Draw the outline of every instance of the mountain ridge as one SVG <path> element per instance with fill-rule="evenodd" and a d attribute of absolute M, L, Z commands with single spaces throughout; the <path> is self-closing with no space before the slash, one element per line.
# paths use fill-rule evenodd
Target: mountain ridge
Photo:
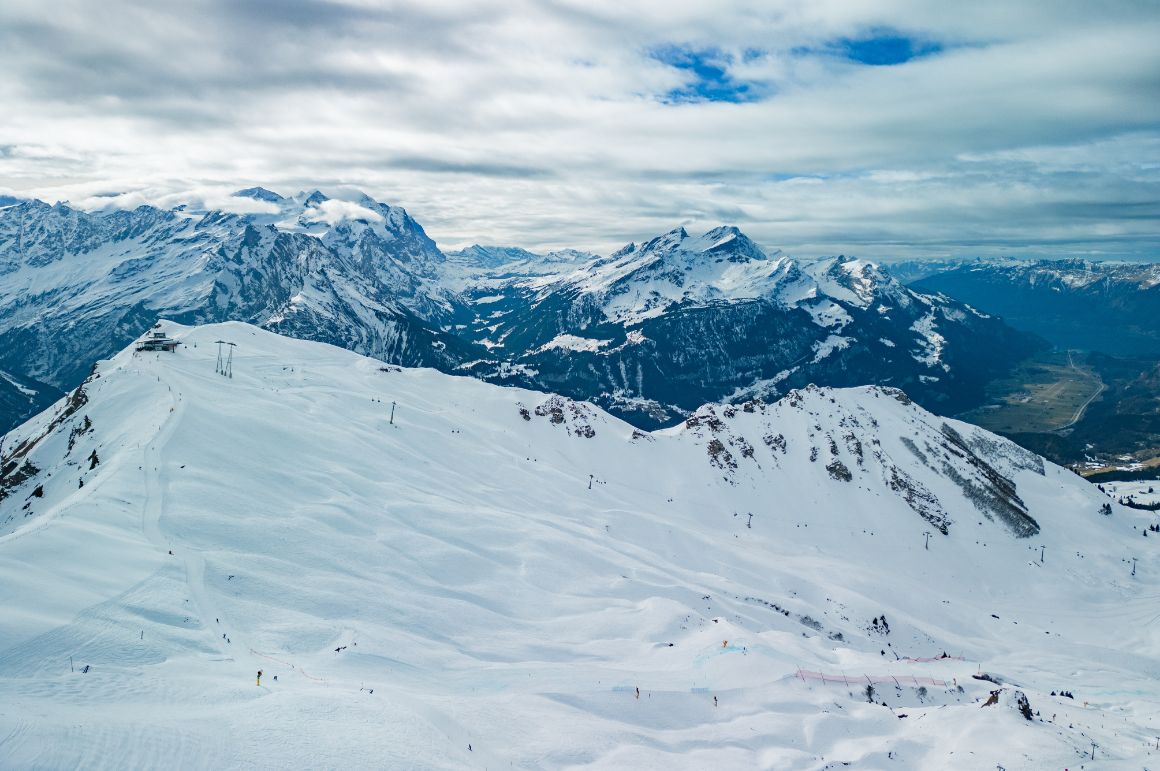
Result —
<path fill-rule="evenodd" d="M 874 263 L 843 256 L 808 263 L 777 253 L 769 256 L 735 227 L 721 227 L 692 238 L 683 227 L 572 268 L 514 274 L 496 268 L 463 281 L 465 298 L 475 307 L 474 317 L 464 317 L 465 334 L 489 351 L 461 368 L 482 378 L 556 391 L 593 400 L 646 428 L 679 420 L 702 402 L 759 395 L 771 398 L 812 382 L 843 386 L 876 383 L 901 386 L 927 406 L 953 413 L 982 401 L 984 382 L 1043 344 L 1006 328 L 1001 321 L 942 295 L 924 294 L 904 287 Z"/>
<path fill-rule="evenodd" d="M 900 386 L 925 405 L 952 412 L 981 400 L 982 381 L 1038 345 L 966 306 L 904 288 L 871 263 L 844 257 L 808 263 L 763 250 L 736 227 L 726 225 L 692 237 L 682 227 L 604 257 L 568 249 L 543 255 L 502 247 L 476 247 L 446 256 L 407 212 L 355 191 L 332 198 L 317 190 L 284 196 L 264 188 L 245 188 L 234 197 L 247 202 L 244 212 L 152 207 L 84 213 L 61 203 L 24 202 L 0 211 L 0 368 L 49 387 L 31 401 L 0 381 L 0 404 L 12 405 L 7 425 L 43 406 L 83 377 L 94 358 L 112 353 L 164 315 L 191 324 L 240 319 L 296 336 L 330 342 L 398 364 L 422 365 L 596 401 L 647 428 L 679 421 L 703 402 L 760 395 L 770 397 L 815 381 L 835 385 L 878 383 Z"/>
<path fill-rule="evenodd" d="M 165 315 L 192 322 L 237 319 L 252 321 L 291 333 L 335 341 L 353 349 L 406 363 L 437 363 L 459 344 L 441 330 L 455 309 L 453 296 L 433 280 L 444 258 L 419 225 L 401 209 L 375 203 L 373 208 L 344 201 L 326 212 L 321 208 L 333 200 L 316 193 L 282 200 L 278 213 L 234 214 L 219 211 L 161 210 L 149 206 L 90 214 L 66 206 L 27 202 L 0 211 L 0 365 L 63 390 L 74 385 L 89 369 L 93 356 L 110 355 Z"/>
<path fill-rule="evenodd" d="M 1015 325 L 1040 335 L 1059 347 L 1095 351 L 1118 356 L 1160 356 L 1160 332 L 1152 321 L 1160 312 L 1160 264 L 1090 262 L 1080 259 L 1055 260 L 974 262 L 954 267 L 916 281 L 913 285 L 920 290 L 944 292 L 1002 315 Z"/>

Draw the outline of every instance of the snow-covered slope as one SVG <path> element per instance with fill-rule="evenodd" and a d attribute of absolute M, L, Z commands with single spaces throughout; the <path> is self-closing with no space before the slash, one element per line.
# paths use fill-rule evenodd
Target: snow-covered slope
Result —
<path fill-rule="evenodd" d="M 63 402 L 13 432 L 4 454 L 0 533 L 0 767 L 655 768 L 1077 768 L 1094 740 L 1105 768 L 1148 765 L 1160 701 L 1160 627 L 1155 622 L 1160 540 L 1140 536 L 1155 515 L 1120 508 L 1101 516 L 1102 494 L 1073 475 L 974 427 L 933 417 L 894 389 L 803 389 L 772 405 L 705 406 L 680 427 L 645 434 L 587 404 L 423 370 L 401 370 L 349 352 L 235 323 L 194 328 L 165 327 L 185 343 L 175 354 L 117 354 Z M 237 342 L 232 379 L 214 373 L 219 338 Z M 1030 702 L 1030 721 L 1019 714 L 1020 694 Z"/>
<path fill-rule="evenodd" d="M 902 387 L 927 406 L 952 414 L 981 402 L 985 383 L 1037 348 L 1040 342 L 943 295 L 919 293 L 903 286 L 875 264 L 845 256 L 803 263 L 778 253 L 768 254 L 735 227 L 721 227 L 695 237 L 680 227 L 638 246 L 633 242 L 609 257 L 538 273 L 489 274 L 474 283 L 465 281 L 463 296 L 474 304 L 474 314 L 461 322 L 480 347 L 478 355 L 460 369 L 484 378 L 517 383 L 591 399 L 644 427 L 674 422 L 705 401 L 777 396 L 811 382 L 839 385 L 885 384 Z"/>

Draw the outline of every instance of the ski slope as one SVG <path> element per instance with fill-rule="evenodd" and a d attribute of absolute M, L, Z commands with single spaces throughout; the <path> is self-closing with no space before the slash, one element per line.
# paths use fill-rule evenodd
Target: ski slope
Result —
<path fill-rule="evenodd" d="M 646 434 L 584 403 L 418 369 L 399 369 L 331 346 L 283 338 L 243 323 L 164 328 L 185 343 L 175 354 L 123 352 L 100 365 L 78 394 L 8 434 L 0 511 L 0 768 L 838 768 L 1078 768 L 1096 743 L 1096 769 L 1153 766 L 1160 701 L 1160 539 L 1140 537 L 1156 515 L 1115 506 L 1111 517 L 1097 513 L 1106 498 L 1080 478 L 977 428 L 933 417 L 891 389 L 804 389 L 772 405 L 706 406 L 682 426 Z M 237 342 L 232 379 L 215 373 L 218 339 Z M 1028 721 L 1015 709 L 1021 692 L 1036 713 Z M 25 461 L 36 470 L 14 483 Z"/>

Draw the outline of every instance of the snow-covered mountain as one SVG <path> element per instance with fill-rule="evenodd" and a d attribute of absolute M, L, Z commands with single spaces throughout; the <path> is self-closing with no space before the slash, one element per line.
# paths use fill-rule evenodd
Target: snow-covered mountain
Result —
<path fill-rule="evenodd" d="M 906 289 L 873 264 L 843 257 L 808 263 L 765 252 L 736 228 L 722 227 L 696 238 L 679 229 L 605 257 L 567 249 L 540 255 L 514 248 L 475 246 L 445 256 L 407 212 L 357 193 L 340 200 L 315 192 L 286 197 L 262 187 L 236 192 L 234 212 L 142 207 L 129 211 L 86 212 L 30 200 L 0 208 L 0 371 L 11 373 L 33 397 L 0 380 L 0 431 L 18 423 L 82 379 L 95 359 L 111 355 L 163 316 L 189 323 L 241 320 L 301 338 L 328 342 L 396 364 L 419 365 L 591 399 L 644 428 L 672 424 L 704 402 L 775 396 L 812 382 L 841 386 L 875 383 L 903 387 L 925 406 L 950 414 L 982 403 L 983 384 L 1034 349 L 1038 342 L 943 296 Z"/>
<path fill-rule="evenodd" d="M 338 349 L 235 324 L 165 328 L 184 343 L 175 353 L 117 354 L 53 409 L 11 432 L 0 487 L 0 767 L 200 767 L 617 768 L 1046 768 L 1079 766 L 1094 741 L 1100 761 L 1127 768 L 1147 764 L 1160 705 L 1160 629 L 1154 622 L 1160 540 L 1142 535 L 1155 514 L 1119 507 L 1076 476 L 977 428 L 932 416 L 892 388 L 804 389 L 774 404 L 707 405 L 679 427 L 646 434 L 588 404 L 421 370 L 400 369 Z M 215 374 L 216 339 L 237 340 L 232 379 Z"/>
<path fill-rule="evenodd" d="M 1013 326 L 1034 332 L 1062 348 L 1087 350 L 1122 356 L 1159 356 L 1160 349 L 1160 264 L 1096 262 L 1081 260 L 996 260 L 972 262 L 922 278 L 913 285 L 921 291 L 942 292 L 989 312 L 1002 315 Z"/>
<path fill-rule="evenodd" d="M 260 211 L 243 214 L 158 209 L 146 205 L 130 211 L 83 212 L 64 205 L 27 201 L 0 209 L 0 370 L 40 381 L 61 390 L 75 386 L 97 358 L 113 354 L 163 315 L 193 322 L 243 320 L 300 337 L 321 340 L 401 363 L 441 365 L 462 360 L 452 353 L 459 342 L 440 330 L 456 312 L 456 298 L 439 283 L 444 256 L 407 212 L 363 196 L 350 201 L 330 199 L 318 192 L 285 198 L 259 187 L 238 192 L 238 199 L 255 201 Z"/>
<path fill-rule="evenodd" d="M 501 289 L 513 281 L 557 274 L 600 259 L 598 255 L 588 252 L 572 249 L 555 250 L 544 253 L 535 253 L 518 247 L 484 246 L 478 244 L 456 251 L 448 252 L 443 284 L 459 293 L 469 290 L 477 297 L 486 296 L 486 286 Z"/>
<path fill-rule="evenodd" d="M 803 263 L 778 253 L 768 254 L 735 227 L 721 227 L 695 238 L 681 227 L 638 246 L 634 242 L 610 256 L 561 270 L 466 282 L 465 297 L 473 302 L 476 312 L 465 328 L 488 351 L 460 369 L 486 378 L 550 389 L 596 401 L 644 427 L 675 421 L 705 401 L 775 396 L 812 382 L 846 386 L 873 383 L 904 387 L 925 405 L 952 413 L 980 401 L 983 384 L 1037 347 L 1039 342 L 968 306 L 937 294 L 925 294 L 906 288 L 873 263 L 844 257 Z"/>
<path fill-rule="evenodd" d="M 904 284 L 911 284 L 936 274 L 956 269 L 974 263 L 982 262 L 982 258 L 923 257 L 917 258 L 892 260 L 885 262 L 884 266 L 894 278 Z"/>

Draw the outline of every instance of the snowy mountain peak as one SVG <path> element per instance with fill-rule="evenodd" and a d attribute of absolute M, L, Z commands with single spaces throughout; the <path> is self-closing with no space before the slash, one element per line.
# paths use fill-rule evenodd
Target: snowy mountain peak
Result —
<path fill-rule="evenodd" d="M 469 265 L 482 268 L 495 268 L 509 263 L 536 260 L 539 256 L 521 247 L 497 246 L 489 246 L 474 244 L 460 250 L 447 253 L 447 257 L 459 260 Z"/>
<path fill-rule="evenodd" d="M 614 252 L 610 256 L 610 258 L 614 259 L 622 257 L 632 253 L 637 249 L 637 244 L 634 242 L 630 242 Z"/>
<path fill-rule="evenodd" d="M 677 228 L 648 241 L 638 248 L 631 244 L 607 258 L 596 260 L 569 273 L 537 279 L 531 283 L 542 295 L 564 286 L 584 294 L 601 298 L 609 319 L 617 323 L 630 324 L 662 314 L 672 307 L 754 298 L 771 294 L 785 274 L 788 264 L 785 260 L 772 260 L 751 240 L 735 227 L 715 228 L 698 237 L 691 237 L 684 228 Z"/>
<path fill-rule="evenodd" d="M 37 212 L 48 212 L 54 210 L 54 206 L 38 199 L 16 199 L 12 204 L 6 207 L 7 214 L 31 214 Z"/>
<path fill-rule="evenodd" d="M 709 243 L 702 251 L 707 254 L 712 255 L 723 254 L 730 262 L 743 262 L 751 260 L 764 260 L 769 259 L 769 255 L 760 248 L 756 243 L 734 226 L 727 226 L 712 230 L 702 236 L 701 241 Z"/>
<path fill-rule="evenodd" d="M 250 198 L 256 200 L 272 203 L 278 203 L 284 200 L 283 196 L 261 186 L 242 189 L 233 193 L 234 197 Z"/>
<path fill-rule="evenodd" d="M 910 292 L 877 263 L 845 256 L 840 256 L 805 263 L 803 269 L 819 286 L 820 292 L 833 297 L 842 297 L 845 301 L 865 308 L 880 298 L 905 305 L 911 301 Z"/>
<path fill-rule="evenodd" d="M 316 206 L 330 199 L 319 190 L 315 190 L 307 196 L 303 201 L 303 205 L 308 206 Z"/>
<path fill-rule="evenodd" d="M 751 261 L 765 261 L 770 258 L 759 246 L 735 226 L 720 226 L 696 237 L 691 237 L 684 228 L 675 229 L 650 240 L 637 249 L 631 244 L 614 253 L 609 260 L 630 257 L 635 264 L 642 264 L 654 260 L 660 260 L 690 268 L 696 264 L 726 261 L 736 263 L 743 263 Z"/>
<path fill-rule="evenodd" d="M 657 236 L 643 244 L 639 253 L 654 253 L 659 254 L 670 253 L 681 247 L 682 242 L 690 237 L 684 227 L 679 227 Z"/>

